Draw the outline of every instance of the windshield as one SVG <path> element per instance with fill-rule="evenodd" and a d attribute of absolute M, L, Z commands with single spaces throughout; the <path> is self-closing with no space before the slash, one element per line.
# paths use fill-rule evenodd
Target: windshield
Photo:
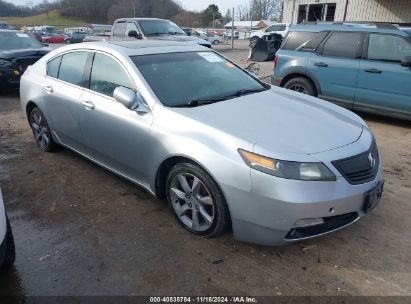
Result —
<path fill-rule="evenodd" d="M 140 25 L 145 36 L 166 35 L 186 35 L 186 33 L 179 27 L 174 23 L 170 21 L 166 20 L 139 20 L 139 25 Z"/>
<path fill-rule="evenodd" d="M 1 32 L 0 35 L 0 50 L 9 50 L 32 49 L 38 49 L 43 47 L 44 46 L 35 39 L 27 34 L 18 32 Z"/>
<path fill-rule="evenodd" d="M 263 85 L 248 74 L 225 59 L 216 53 L 212 52 L 185 52 L 183 53 L 174 53 L 134 56 L 131 58 L 153 91 L 161 102 L 165 105 L 170 107 L 195 106 L 220 101 L 255 92 L 266 90 Z"/>

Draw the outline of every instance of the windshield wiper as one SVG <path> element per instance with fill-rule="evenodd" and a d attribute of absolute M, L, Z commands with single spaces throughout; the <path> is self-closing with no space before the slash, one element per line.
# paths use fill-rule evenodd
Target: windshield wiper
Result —
<path fill-rule="evenodd" d="M 229 95 L 225 95 L 226 99 L 234 97 L 239 97 L 244 95 L 248 95 L 249 94 L 262 92 L 266 90 L 266 88 L 261 88 L 257 89 L 245 89 L 239 90 Z"/>
<path fill-rule="evenodd" d="M 245 89 L 239 90 L 231 94 L 212 98 L 204 99 L 197 99 L 191 100 L 185 104 L 181 104 L 172 106 L 173 107 L 186 108 L 195 107 L 199 106 L 212 104 L 221 101 L 227 100 L 236 97 L 238 97 L 249 94 L 261 92 L 266 90 L 265 88 L 262 88 L 258 89 Z"/>
<path fill-rule="evenodd" d="M 145 35 L 148 36 L 153 36 L 166 35 L 166 33 L 154 32 L 156 33 L 152 33 Z"/>
<path fill-rule="evenodd" d="M 200 99 L 192 100 L 188 102 L 185 104 L 181 104 L 172 106 L 172 107 L 183 108 L 188 108 L 206 105 L 212 104 L 217 102 L 225 100 L 225 98 L 214 98 L 212 99 Z"/>

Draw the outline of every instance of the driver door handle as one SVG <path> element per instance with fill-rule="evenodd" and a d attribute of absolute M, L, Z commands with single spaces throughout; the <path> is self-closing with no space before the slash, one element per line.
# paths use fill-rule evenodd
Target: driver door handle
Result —
<path fill-rule="evenodd" d="M 366 69 L 365 72 L 370 73 L 381 74 L 382 72 L 383 71 L 373 68 L 371 69 Z"/>
<path fill-rule="evenodd" d="M 328 67 L 328 64 L 327 64 L 323 62 L 319 62 L 315 63 L 315 66 L 322 67 Z"/>
<path fill-rule="evenodd" d="M 95 106 L 93 102 L 89 101 L 81 101 L 82 105 L 87 109 L 91 109 L 90 110 L 95 108 Z"/>

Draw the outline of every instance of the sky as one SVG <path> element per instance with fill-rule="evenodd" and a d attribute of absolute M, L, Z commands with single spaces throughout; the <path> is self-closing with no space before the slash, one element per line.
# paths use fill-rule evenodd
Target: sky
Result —
<path fill-rule="evenodd" d="M 249 2 L 246 0 L 177 0 L 182 4 L 185 9 L 190 10 L 195 10 L 200 11 L 206 8 L 211 4 L 215 4 L 219 6 L 220 11 L 224 16 L 227 10 L 227 9 L 231 9 L 234 7 L 236 10 L 239 5 L 245 5 Z M 16 4 L 23 4 L 32 5 L 37 4 L 42 2 L 44 0 L 6 0 L 9 2 Z M 152 0 L 150 1 L 156 1 Z"/>

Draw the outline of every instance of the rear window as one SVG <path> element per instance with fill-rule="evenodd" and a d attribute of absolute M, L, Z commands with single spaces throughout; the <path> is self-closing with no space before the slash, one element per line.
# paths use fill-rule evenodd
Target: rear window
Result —
<path fill-rule="evenodd" d="M 56 58 L 55 58 L 47 63 L 47 75 L 52 77 L 57 78 L 58 76 L 59 69 L 61 60 L 62 57 L 60 56 Z"/>
<path fill-rule="evenodd" d="M 314 52 L 329 32 L 305 32 L 297 31 L 295 32 L 290 32 L 284 44 L 281 48 L 285 50 L 310 51 Z"/>
<path fill-rule="evenodd" d="M 83 79 L 84 67 L 85 67 L 88 55 L 88 52 L 74 52 L 63 55 L 60 65 L 60 69 L 59 71 L 58 78 L 69 83 L 80 86 L 83 86 Z"/>
<path fill-rule="evenodd" d="M 359 47 L 361 43 L 361 39 L 362 33 L 340 32 L 334 32 L 330 38 L 326 42 L 324 45 L 323 54 L 325 56 L 337 57 L 346 58 L 350 58 L 352 59 L 358 56 Z"/>

